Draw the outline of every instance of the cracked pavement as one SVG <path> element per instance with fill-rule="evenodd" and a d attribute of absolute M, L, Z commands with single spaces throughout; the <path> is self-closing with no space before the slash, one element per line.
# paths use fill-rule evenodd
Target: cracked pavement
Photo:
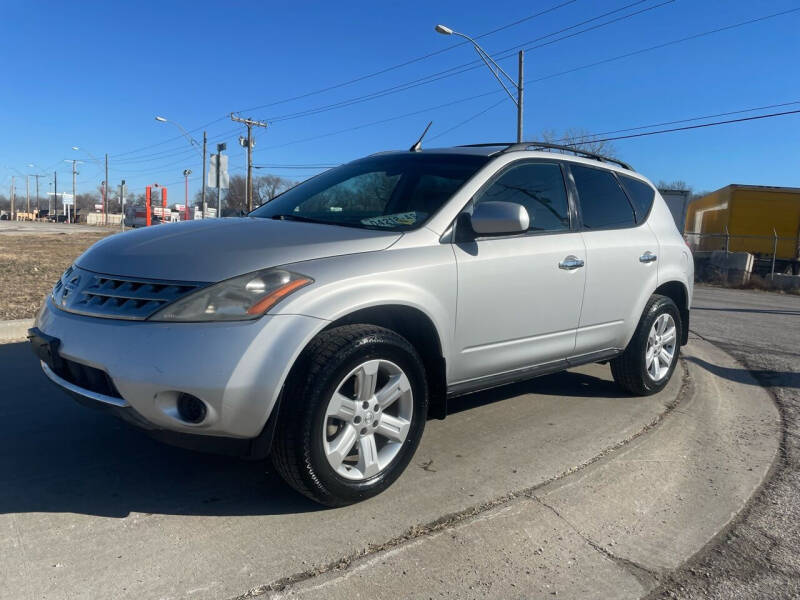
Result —
<path fill-rule="evenodd" d="M 773 475 L 733 526 L 718 540 L 678 572 L 673 574 L 652 594 L 652 598 L 681 598 L 738 599 L 762 597 L 775 599 L 800 597 L 800 364 L 800 297 L 756 291 L 731 290 L 699 286 L 695 290 L 691 327 L 693 331 L 727 351 L 745 364 L 758 381 L 772 393 L 779 407 L 783 422 L 781 453 Z"/>

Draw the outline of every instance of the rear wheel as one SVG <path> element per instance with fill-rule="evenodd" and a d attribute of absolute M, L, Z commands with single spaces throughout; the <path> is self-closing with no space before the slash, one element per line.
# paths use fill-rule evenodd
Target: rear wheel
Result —
<path fill-rule="evenodd" d="M 283 400 L 272 456 L 276 469 L 292 487 L 316 501 L 329 506 L 344 505 L 374 496 L 389 487 L 405 468 L 416 450 L 425 424 L 427 409 L 427 393 L 424 370 L 418 354 L 406 340 L 390 330 L 370 325 L 347 325 L 324 332 L 312 341 L 292 370 Z"/>
<path fill-rule="evenodd" d="M 647 304 L 633 337 L 623 353 L 611 361 L 611 368 L 614 379 L 623 389 L 635 395 L 648 395 L 656 393 L 665 387 L 674 372 L 679 354 L 681 322 L 679 309 L 671 298 L 659 295 L 653 295 Z"/>

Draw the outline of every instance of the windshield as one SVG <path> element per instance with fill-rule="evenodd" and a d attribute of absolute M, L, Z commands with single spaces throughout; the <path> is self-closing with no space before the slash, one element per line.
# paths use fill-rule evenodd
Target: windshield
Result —
<path fill-rule="evenodd" d="M 399 231 L 418 228 L 441 208 L 444 204 L 474 173 L 488 161 L 488 157 L 472 155 L 408 153 L 368 157 L 333 169 L 296 186 L 249 214 L 254 217 L 305 221 L 364 228 Z"/>

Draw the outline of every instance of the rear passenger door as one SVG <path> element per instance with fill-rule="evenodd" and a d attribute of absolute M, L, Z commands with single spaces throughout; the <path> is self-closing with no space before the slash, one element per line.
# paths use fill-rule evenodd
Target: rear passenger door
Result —
<path fill-rule="evenodd" d="M 458 292 L 456 326 L 457 359 L 451 365 L 451 380 L 456 386 L 469 387 L 470 382 L 480 382 L 491 376 L 514 379 L 520 370 L 547 365 L 551 367 L 564 363 L 574 348 L 584 284 L 583 260 L 585 256 L 581 234 L 576 227 L 564 180 L 562 165 L 555 161 L 518 161 L 505 167 L 477 193 L 473 200 L 473 206 L 485 201 L 503 201 L 521 204 L 527 209 L 530 219 L 529 230 L 523 234 L 470 237 L 453 245 L 458 267 Z"/>
<path fill-rule="evenodd" d="M 657 263 L 659 249 L 657 239 L 647 223 L 643 209 L 635 210 L 618 177 L 613 171 L 572 162 L 569 168 L 578 198 L 582 235 L 586 250 L 586 285 L 574 356 L 586 359 L 625 347 L 638 322 L 647 299 L 657 285 Z"/>

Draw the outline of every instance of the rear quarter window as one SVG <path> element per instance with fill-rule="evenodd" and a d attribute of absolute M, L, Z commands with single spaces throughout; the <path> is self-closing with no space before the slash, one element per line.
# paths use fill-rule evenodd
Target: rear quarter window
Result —
<path fill-rule="evenodd" d="M 634 206 L 637 223 L 643 222 L 647 217 L 654 201 L 655 191 L 651 186 L 639 180 L 622 175 L 618 175 L 623 187 Z"/>
<path fill-rule="evenodd" d="M 591 230 L 624 228 L 635 226 L 636 221 L 633 209 L 625 193 L 620 186 L 614 174 L 607 170 L 573 164 L 570 167 L 578 193 L 582 219 L 584 229 Z"/>

